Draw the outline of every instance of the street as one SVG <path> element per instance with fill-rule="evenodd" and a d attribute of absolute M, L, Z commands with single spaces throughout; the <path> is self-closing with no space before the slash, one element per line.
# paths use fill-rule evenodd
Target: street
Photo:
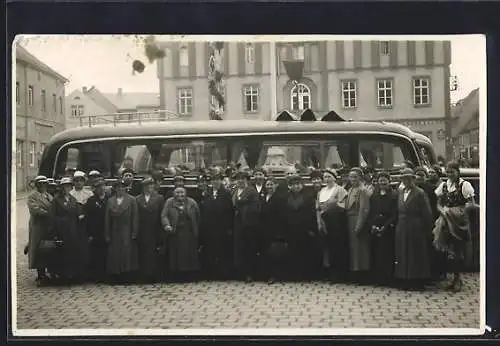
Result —
<path fill-rule="evenodd" d="M 29 216 L 25 199 L 17 201 L 17 329 L 141 328 L 354 328 L 479 328 L 480 313 L 479 296 L 479 274 L 465 274 L 464 291 L 455 294 L 436 289 L 420 292 L 403 292 L 395 289 L 341 284 L 333 285 L 326 283 L 289 283 L 269 285 L 265 283 L 215 282 L 205 282 L 190 284 L 167 284 L 116 286 L 89 284 L 70 287 L 49 287 L 37 288 L 34 281 L 36 272 L 27 269 L 27 257 L 22 252 L 27 240 Z"/>

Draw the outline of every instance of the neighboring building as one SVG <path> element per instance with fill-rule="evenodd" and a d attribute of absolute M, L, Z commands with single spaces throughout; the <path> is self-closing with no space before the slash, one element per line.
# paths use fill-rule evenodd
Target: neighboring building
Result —
<path fill-rule="evenodd" d="M 312 42 L 276 43 L 278 70 L 277 83 L 277 105 L 271 107 L 270 44 L 258 42 L 253 43 L 237 42 L 226 43 L 222 52 L 226 102 L 223 117 L 227 119 L 273 119 L 282 110 L 300 111 L 309 108 L 317 114 L 324 114 L 333 109 L 344 118 L 356 120 L 390 121 L 401 123 L 427 136 L 433 141 L 438 155 L 446 155 L 445 138 L 451 138 L 450 95 L 449 82 L 450 78 L 451 46 L 449 41 L 318 41 Z M 184 44 L 176 43 L 159 43 L 160 47 L 170 50 L 165 58 L 158 62 L 158 77 L 160 82 L 161 108 L 179 113 L 183 118 L 196 120 L 208 119 L 209 107 L 209 97 L 207 84 L 209 47 L 207 42 L 192 42 Z M 290 82 L 283 65 L 282 60 L 304 60 L 304 76 L 299 85 L 293 86 Z"/>
<path fill-rule="evenodd" d="M 475 89 L 465 98 L 457 102 L 456 106 L 452 110 L 453 125 L 452 132 L 454 155 L 455 158 L 467 161 L 473 165 L 479 165 L 479 89 Z"/>
<path fill-rule="evenodd" d="M 113 117 L 99 116 L 110 114 L 122 113 L 151 112 L 159 110 L 159 93 L 124 93 L 120 87 L 116 94 L 110 93 L 104 93 L 94 87 L 89 88 L 83 87 L 81 90 L 77 89 L 68 95 L 67 100 L 67 128 L 90 125 L 90 121 L 94 124 L 113 122 Z M 121 122 L 130 120 L 128 115 L 123 115 L 118 118 Z"/>
<path fill-rule="evenodd" d="M 32 55 L 23 47 L 16 45 L 16 84 L 15 88 L 16 112 L 16 150 L 14 160 L 16 167 L 16 190 L 21 191 L 27 189 L 29 180 L 37 175 L 38 164 L 46 144 L 51 137 L 65 128 L 65 84 L 68 80 Z"/>

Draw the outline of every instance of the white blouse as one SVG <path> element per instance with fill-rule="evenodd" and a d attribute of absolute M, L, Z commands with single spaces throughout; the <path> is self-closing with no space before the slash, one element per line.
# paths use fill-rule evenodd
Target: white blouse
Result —
<path fill-rule="evenodd" d="M 469 199 L 475 196 L 475 192 L 473 187 L 472 186 L 469 182 L 464 180 L 460 177 L 459 180 L 458 185 L 456 185 L 452 183 L 450 179 L 449 178 L 446 182 L 442 182 L 435 190 L 435 193 L 437 197 L 439 197 L 443 195 L 443 189 L 445 183 L 446 185 L 448 192 L 452 192 L 456 191 L 457 187 L 462 183 L 462 194 L 465 199 Z"/>
<path fill-rule="evenodd" d="M 83 189 L 78 191 L 77 190 L 73 188 L 70 192 L 71 195 L 76 199 L 78 203 L 83 204 L 85 204 L 90 197 L 93 196 L 93 192 L 87 189 Z"/>
<path fill-rule="evenodd" d="M 332 198 L 336 198 L 337 202 L 342 202 L 347 195 L 347 193 L 344 188 L 343 188 L 339 185 L 334 185 L 334 186 L 330 188 L 327 186 L 321 189 L 318 196 L 318 200 L 321 204 L 322 203 L 326 202 Z"/>

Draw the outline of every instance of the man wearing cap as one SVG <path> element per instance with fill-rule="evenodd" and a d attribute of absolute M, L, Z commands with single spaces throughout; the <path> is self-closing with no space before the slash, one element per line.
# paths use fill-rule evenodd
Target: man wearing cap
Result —
<path fill-rule="evenodd" d="M 105 230 L 105 212 L 106 204 L 108 200 L 108 196 L 105 189 L 105 181 L 102 179 L 94 179 L 93 185 L 94 193 L 87 201 L 84 207 L 84 212 L 86 216 L 86 227 L 89 240 L 89 265 L 88 270 L 90 278 L 99 282 L 103 282 L 105 280 L 107 247 L 104 236 Z"/>
<path fill-rule="evenodd" d="M 29 227 L 29 242 L 25 250 L 25 254 L 28 254 L 29 264 L 29 269 L 37 269 L 37 277 L 36 281 L 39 286 L 49 282 L 46 274 L 46 270 L 50 265 L 50 259 L 48 255 L 40 251 L 40 245 L 43 240 L 53 240 L 49 233 L 51 204 L 53 199 L 51 195 L 47 192 L 48 180 L 45 176 L 37 176 L 34 180 L 36 190 L 28 197 L 28 209 L 30 214 Z"/>
<path fill-rule="evenodd" d="M 253 179 L 254 177 L 253 185 L 259 195 L 261 202 L 263 202 L 267 193 L 265 188 L 266 174 L 265 170 L 261 168 L 257 168 L 254 170 Z"/>
<path fill-rule="evenodd" d="M 87 180 L 88 186 L 90 186 L 92 189 L 94 186 L 94 184 L 97 180 L 102 178 L 102 176 L 100 172 L 96 170 L 91 170 L 88 175 L 88 182 Z"/>
<path fill-rule="evenodd" d="M 224 279 L 229 278 L 232 260 L 232 237 L 234 214 L 233 205 L 230 192 L 226 190 L 222 184 L 222 175 L 219 173 L 215 173 L 212 178 L 212 187 L 203 198 L 203 200 L 200 204 L 201 221 L 200 230 L 200 239 L 203 249 L 203 265 L 205 273 L 209 278 Z"/>
<path fill-rule="evenodd" d="M 138 243 L 139 249 L 139 272 L 141 279 L 144 283 L 154 283 L 158 277 L 159 271 L 158 269 L 160 246 L 163 245 L 160 237 L 162 232 L 161 215 L 164 203 L 163 196 L 157 192 L 153 178 L 147 178 L 142 181 L 142 193 L 136 198 L 139 215 Z"/>
<path fill-rule="evenodd" d="M 130 195 L 135 197 L 140 194 L 139 190 L 135 188 L 134 183 L 134 177 L 135 173 L 132 169 L 128 168 L 126 168 L 122 171 L 121 178 L 121 179 L 125 185 L 125 192 Z"/>
<path fill-rule="evenodd" d="M 260 202 L 259 197 L 254 187 L 249 184 L 249 173 L 241 171 L 236 174 L 237 186 L 232 197 L 235 208 L 234 229 L 234 253 L 235 267 L 245 278 L 247 282 L 252 281 L 257 268 L 257 235 L 259 223 L 260 207 Z"/>
<path fill-rule="evenodd" d="M 404 190 L 399 191 L 398 212 L 398 219 L 395 234 L 395 277 L 401 281 L 403 288 L 411 290 L 422 290 L 426 281 L 431 277 L 431 251 L 429 239 L 432 231 L 432 214 L 428 199 L 424 191 L 415 185 L 415 177 L 414 170 L 410 168 L 406 168 L 402 170 L 401 178 L 404 185 Z"/>
<path fill-rule="evenodd" d="M 91 190 L 87 189 L 84 188 L 86 180 L 86 177 L 84 172 L 80 171 L 76 171 L 73 176 L 73 182 L 74 186 L 70 193 L 77 201 L 79 203 L 83 206 L 87 201 L 93 194 Z"/>

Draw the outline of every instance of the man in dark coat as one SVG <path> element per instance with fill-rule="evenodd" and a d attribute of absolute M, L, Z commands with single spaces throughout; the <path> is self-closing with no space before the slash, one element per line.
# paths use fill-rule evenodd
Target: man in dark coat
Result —
<path fill-rule="evenodd" d="M 139 273 L 141 281 L 148 283 L 155 282 L 158 277 L 158 252 L 161 242 L 162 227 L 161 220 L 161 214 L 164 204 L 164 199 L 156 190 L 155 183 L 152 178 L 146 178 L 142 183 L 143 191 L 136 199 L 139 215 L 138 245 L 139 251 Z"/>
<path fill-rule="evenodd" d="M 216 173 L 212 178 L 212 188 L 204 195 L 200 204 L 201 220 L 200 232 L 203 256 L 203 265 L 205 273 L 208 278 L 225 279 L 229 277 L 230 272 L 232 265 L 232 238 L 234 215 L 234 211 L 231 194 L 226 190 L 222 184 L 223 175 Z"/>
<path fill-rule="evenodd" d="M 394 273 L 396 278 L 400 280 L 404 288 L 414 290 L 419 290 L 424 289 L 424 285 L 431 275 L 431 251 L 429 239 L 432 233 L 432 215 L 430 205 L 427 197 L 424 191 L 415 185 L 415 175 L 413 169 L 407 168 L 402 171 L 401 178 L 405 188 L 399 191 L 398 212 L 398 220 L 395 233 L 395 268 Z"/>
<path fill-rule="evenodd" d="M 93 185 L 94 193 L 87 201 L 84 207 L 84 212 L 86 216 L 86 221 L 87 233 L 89 240 L 89 264 L 88 269 L 89 278 L 100 282 L 105 279 L 106 270 L 106 263 L 107 247 L 104 236 L 105 230 L 105 210 L 108 197 L 105 190 L 105 180 L 96 180 Z"/>
<path fill-rule="evenodd" d="M 233 203 L 235 207 L 234 232 L 234 251 L 235 267 L 245 278 L 247 282 L 252 281 L 256 271 L 257 263 L 257 235 L 259 223 L 260 207 L 260 202 L 259 197 L 254 187 L 249 184 L 249 176 L 247 172 L 239 172 L 236 176 L 237 186 L 233 194 Z"/>
<path fill-rule="evenodd" d="M 138 196 L 140 193 L 140 188 L 135 185 L 135 181 L 134 180 L 135 176 L 135 172 L 130 168 L 126 168 L 122 171 L 121 176 L 121 180 L 124 182 L 125 186 L 125 192 L 130 195 L 134 197 Z"/>
<path fill-rule="evenodd" d="M 263 202 L 267 193 L 266 194 L 266 189 L 265 185 L 266 181 L 266 172 L 261 168 L 256 168 L 253 173 L 253 185 L 259 195 L 260 201 Z"/>

